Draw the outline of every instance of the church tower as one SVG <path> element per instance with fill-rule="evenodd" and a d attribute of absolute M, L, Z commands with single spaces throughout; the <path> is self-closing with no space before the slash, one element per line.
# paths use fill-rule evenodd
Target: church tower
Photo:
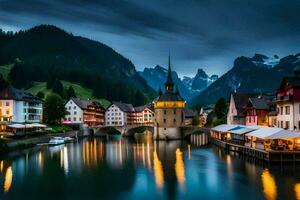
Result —
<path fill-rule="evenodd" d="M 174 92 L 174 83 L 172 78 L 171 63 L 169 55 L 168 64 L 168 70 L 167 79 L 165 83 L 165 92 L 159 96 L 156 102 L 154 102 L 155 117 L 154 134 L 154 139 L 166 140 L 179 139 L 183 138 L 182 132 L 182 128 L 184 124 L 185 118 L 184 114 L 185 102 L 183 98 L 181 97 L 177 86 Z"/>

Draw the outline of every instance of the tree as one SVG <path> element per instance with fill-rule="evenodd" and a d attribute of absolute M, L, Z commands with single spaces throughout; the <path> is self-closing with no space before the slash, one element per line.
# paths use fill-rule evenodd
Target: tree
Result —
<path fill-rule="evenodd" d="M 58 95 L 56 94 L 49 94 L 51 95 L 47 95 L 44 105 L 44 110 L 43 115 L 44 113 L 44 119 L 46 123 L 53 124 L 60 123 L 60 120 L 65 117 L 65 116 L 67 113 L 66 108 L 65 108 L 63 99 Z"/>
<path fill-rule="evenodd" d="M 43 92 L 41 91 L 40 91 L 35 95 L 41 99 L 43 99 L 45 96 Z"/>
<path fill-rule="evenodd" d="M 74 90 L 72 86 L 69 86 L 67 90 L 66 91 L 67 98 L 70 99 L 72 97 L 76 97 L 75 91 Z"/>
<path fill-rule="evenodd" d="M 220 119 L 224 117 L 225 115 L 226 117 L 227 107 L 226 102 L 224 98 L 219 98 L 215 105 L 214 112 L 217 118 Z"/>
<path fill-rule="evenodd" d="M 23 65 L 21 64 L 15 64 L 12 68 L 10 72 L 9 73 L 9 78 L 10 80 L 12 85 L 17 88 L 24 88 L 28 82 L 26 77 L 24 77 L 25 73 L 25 70 Z"/>
<path fill-rule="evenodd" d="M 56 79 L 56 80 L 53 85 L 52 91 L 57 94 L 61 96 L 62 98 L 64 95 L 64 89 L 62 84 L 60 80 Z"/>
<path fill-rule="evenodd" d="M 8 86 L 8 82 L 3 78 L 2 74 L 0 74 L 0 91 L 1 91 L 7 87 Z"/>

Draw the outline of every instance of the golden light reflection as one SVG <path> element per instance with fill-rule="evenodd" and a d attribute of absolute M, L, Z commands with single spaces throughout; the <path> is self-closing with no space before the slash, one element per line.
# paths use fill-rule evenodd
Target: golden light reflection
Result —
<path fill-rule="evenodd" d="M 261 177 L 262 179 L 263 191 L 266 198 L 266 199 L 271 200 L 272 200 L 276 199 L 277 195 L 277 188 L 276 184 L 275 179 L 270 173 L 268 169 L 264 169 L 262 174 Z"/>
<path fill-rule="evenodd" d="M 11 166 L 7 168 L 5 176 L 4 187 L 4 191 L 5 193 L 9 192 L 9 191 L 11 187 L 13 175 L 12 167 Z"/>
<path fill-rule="evenodd" d="M 43 169 L 44 165 L 44 154 L 40 151 L 38 154 L 38 164 L 41 169 Z"/>
<path fill-rule="evenodd" d="M 155 179 L 156 184 L 158 188 L 162 188 L 164 184 L 164 176 L 163 167 L 161 162 L 158 157 L 158 155 L 156 151 L 154 151 L 153 154 L 153 167 Z"/>
<path fill-rule="evenodd" d="M 300 183 L 296 183 L 298 184 L 295 184 L 294 188 L 295 194 L 297 200 L 300 200 Z"/>
<path fill-rule="evenodd" d="M 1 160 L 0 165 L 0 170 L 2 173 L 3 169 L 3 160 Z"/>
<path fill-rule="evenodd" d="M 183 154 L 181 150 L 178 147 L 176 150 L 175 156 L 176 154 L 175 170 L 176 175 L 178 182 L 181 185 L 179 186 L 183 186 L 185 181 L 185 170 L 183 158 Z"/>
<path fill-rule="evenodd" d="M 104 150 L 105 147 L 104 146 L 102 143 L 98 143 L 95 138 L 94 140 L 90 141 L 87 141 L 83 143 L 82 154 L 83 162 L 85 166 L 89 167 L 96 166 L 98 162 L 98 160 L 103 160 Z"/>
<path fill-rule="evenodd" d="M 188 160 L 190 160 L 190 156 L 191 152 L 190 144 L 188 144 Z"/>

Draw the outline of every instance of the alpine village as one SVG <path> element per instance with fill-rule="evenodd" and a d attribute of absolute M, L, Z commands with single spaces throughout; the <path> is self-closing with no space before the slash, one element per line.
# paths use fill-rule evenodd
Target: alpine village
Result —
<path fill-rule="evenodd" d="M 1 135 L 0 149 L 1 155 L 17 156 L 17 152 L 25 152 L 22 163 L 0 160 L 0 182 L 3 186 L 3 195 L 13 190 L 14 179 L 17 175 L 13 171 L 33 159 L 41 169 L 46 165 L 44 152 L 37 149 L 50 149 L 52 157 L 57 149 L 59 162 L 65 173 L 72 171 L 72 163 L 79 157 L 85 167 L 95 167 L 102 159 L 119 169 L 131 155 L 134 162 L 139 162 L 154 174 L 154 181 L 157 188 L 169 187 L 168 195 L 172 199 L 174 185 L 170 184 L 174 178 L 180 188 L 188 180 L 186 164 L 193 156 L 193 148 L 218 148 L 219 156 L 225 156 L 225 162 L 231 163 L 233 158 L 228 156 L 235 155 L 260 165 L 274 166 L 288 164 L 296 165 L 300 160 L 300 54 L 292 55 L 281 58 L 277 56 L 270 57 L 260 54 L 249 57 L 242 56 L 235 59 L 232 69 L 220 77 L 216 75 L 208 76 L 201 68 L 193 80 L 204 84 L 192 91 L 184 79 L 179 78 L 173 67 L 176 63 L 176 57 L 172 57 L 172 52 L 162 61 L 167 67 L 156 66 L 138 72 L 130 61 L 106 45 L 92 40 L 72 35 L 59 28 L 49 25 L 42 25 L 16 33 L 0 31 L 0 127 Z M 262 172 L 263 191 L 265 199 L 276 199 L 279 190 L 275 179 L 268 170 Z M 300 187 L 296 186 L 296 195 L 300 196 Z M 73 145 L 80 145 L 80 153 Z M 170 172 L 175 174 L 173 178 L 168 177 Z M 250 71 L 245 71 L 245 65 Z M 98 192 L 92 191 L 93 196 Z M 22 39 L 23 43 L 17 46 Z M 129 146 L 128 140 L 132 141 Z M 185 144 L 186 150 L 182 149 Z"/>

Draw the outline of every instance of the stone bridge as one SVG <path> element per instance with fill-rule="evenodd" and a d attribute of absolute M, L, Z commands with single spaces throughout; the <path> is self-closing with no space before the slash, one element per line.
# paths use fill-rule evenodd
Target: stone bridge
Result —
<path fill-rule="evenodd" d="M 154 129 L 153 124 L 141 124 L 137 125 L 132 125 L 118 126 L 100 127 L 96 127 L 92 128 L 95 135 L 102 136 L 103 134 L 103 136 L 107 134 L 105 131 L 106 129 L 112 127 L 110 128 L 114 128 L 123 136 L 133 136 L 133 134 L 141 130 L 141 128 L 145 128 L 145 130 L 148 130 L 153 133 L 154 131 Z"/>
<path fill-rule="evenodd" d="M 133 134 L 140 131 L 142 129 L 140 128 L 145 128 L 145 130 L 147 130 L 153 133 L 154 133 L 154 128 L 153 124 L 138 124 L 140 125 L 135 125 L 117 126 L 112 127 L 114 128 L 123 136 L 133 136 Z M 203 128 L 191 126 L 187 126 L 189 127 L 184 127 L 182 130 L 184 139 L 185 138 L 189 138 L 189 136 L 193 134 L 198 132 L 209 133 L 211 129 L 207 128 Z M 110 127 L 92 127 L 90 133 L 100 136 L 102 135 L 103 136 L 107 134 L 105 131 L 105 130 Z"/>

